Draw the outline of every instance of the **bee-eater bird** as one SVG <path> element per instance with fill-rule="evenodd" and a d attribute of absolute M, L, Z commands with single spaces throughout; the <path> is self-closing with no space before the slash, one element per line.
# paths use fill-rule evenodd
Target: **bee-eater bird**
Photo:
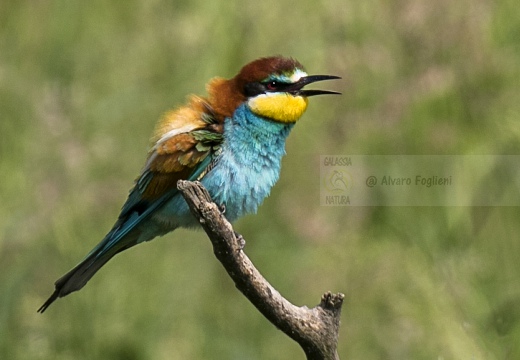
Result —
<path fill-rule="evenodd" d="M 285 153 L 285 141 L 291 129 L 307 108 L 309 96 L 340 93 L 323 90 L 303 90 L 304 85 L 323 80 L 340 79 L 336 76 L 324 75 L 308 76 L 299 62 L 293 59 L 276 56 L 258 59 L 244 66 L 236 76 L 230 79 L 214 78 L 207 85 L 208 98 L 191 96 L 187 105 L 166 113 L 159 121 L 152 139 L 153 144 L 143 169 L 128 197 L 115 224 L 102 241 L 90 251 L 79 264 L 55 282 L 55 290 L 48 300 L 37 311 L 42 313 L 57 299 L 82 288 L 101 267 L 115 255 L 133 246 L 170 232 L 179 227 L 196 227 L 198 224 L 177 188 L 177 180 L 199 180 L 208 191 L 214 202 L 225 208 L 225 216 L 231 222 L 245 214 L 255 212 L 279 177 L 282 157 Z"/>

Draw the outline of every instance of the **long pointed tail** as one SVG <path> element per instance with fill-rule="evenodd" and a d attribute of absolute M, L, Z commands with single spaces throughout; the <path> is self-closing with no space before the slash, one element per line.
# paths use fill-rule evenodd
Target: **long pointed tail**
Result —
<path fill-rule="evenodd" d="M 118 253 L 127 249 L 137 244 L 140 232 L 135 229 L 116 241 L 113 241 L 115 230 L 111 231 L 87 256 L 83 261 L 55 282 L 55 290 L 45 303 L 36 311 L 42 313 L 57 299 L 65 296 L 75 291 L 79 290 L 93 277 L 96 272 L 114 256 Z"/>

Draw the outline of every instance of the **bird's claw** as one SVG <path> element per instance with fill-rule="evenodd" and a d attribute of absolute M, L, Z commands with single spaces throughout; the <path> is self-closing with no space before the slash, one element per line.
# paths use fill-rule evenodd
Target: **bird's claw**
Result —
<path fill-rule="evenodd" d="M 225 204 L 219 204 L 218 206 L 220 211 L 222 215 L 224 215 L 226 211 L 226 207 Z"/>
<path fill-rule="evenodd" d="M 246 244 L 246 242 L 242 235 L 238 233 L 235 231 L 234 233 L 237 240 L 239 246 L 239 250 L 243 250 Z"/>

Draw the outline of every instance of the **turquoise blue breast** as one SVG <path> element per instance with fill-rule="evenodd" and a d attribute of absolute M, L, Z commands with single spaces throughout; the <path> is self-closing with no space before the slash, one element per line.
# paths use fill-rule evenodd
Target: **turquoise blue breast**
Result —
<path fill-rule="evenodd" d="M 233 117 L 225 119 L 224 132 L 224 143 L 220 154 L 212 170 L 207 173 L 201 181 L 211 195 L 214 202 L 225 207 L 225 215 L 228 220 L 233 221 L 248 213 L 255 213 L 258 207 L 269 194 L 272 187 L 278 180 L 281 166 L 281 160 L 285 152 L 285 141 L 294 124 L 279 123 L 262 118 L 254 114 L 243 104 L 235 112 Z M 196 225 L 183 199 L 178 195 L 169 202 L 158 214 L 162 221 L 171 222 L 175 226 L 192 226 Z"/>

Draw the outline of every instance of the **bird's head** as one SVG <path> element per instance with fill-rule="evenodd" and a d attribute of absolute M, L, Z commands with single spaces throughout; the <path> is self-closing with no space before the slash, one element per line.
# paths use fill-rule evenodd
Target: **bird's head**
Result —
<path fill-rule="evenodd" d="M 305 90 L 303 86 L 319 81 L 337 79 L 341 77 L 328 75 L 308 75 L 301 64 L 294 59 L 277 56 L 258 59 L 244 66 L 234 78 L 228 80 L 218 79 L 211 83 L 208 89 L 212 98 L 226 107 L 228 111 L 232 109 L 234 111 L 241 103 L 246 102 L 251 111 L 258 115 L 278 122 L 293 123 L 297 121 L 306 110 L 309 96 L 328 94 L 341 94 L 335 91 L 319 90 Z M 226 101 L 222 102 L 217 100 L 224 100 L 223 96 L 227 91 Z"/>

